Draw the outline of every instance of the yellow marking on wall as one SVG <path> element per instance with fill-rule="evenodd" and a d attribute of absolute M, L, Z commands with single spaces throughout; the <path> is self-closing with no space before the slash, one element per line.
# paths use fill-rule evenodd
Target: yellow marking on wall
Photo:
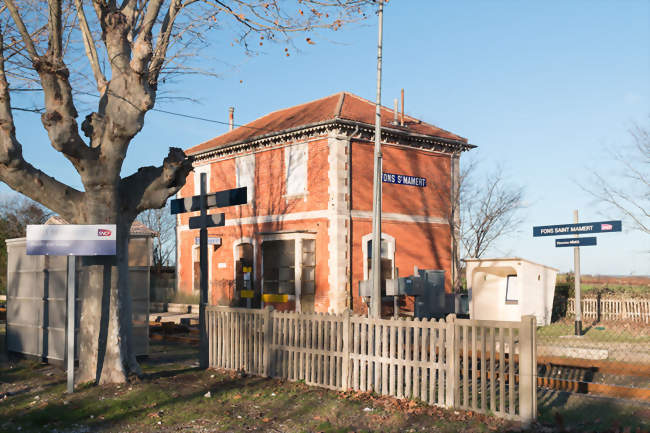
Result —
<path fill-rule="evenodd" d="M 267 303 L 281 303 L 288 302 L 288 295 L 286 294 L 265 294 L 262 296 L 262 300 Z"/>

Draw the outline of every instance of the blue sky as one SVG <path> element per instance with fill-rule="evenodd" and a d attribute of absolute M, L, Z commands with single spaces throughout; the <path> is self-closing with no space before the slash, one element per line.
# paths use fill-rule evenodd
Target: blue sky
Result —
<path fill-rule="evenodd" d="M 635 123 L 650 127 L 650 1 L 463 1 L 453 2 L 394 0 L 385 7 L 383 104 L 390 106 L 402 87 L 406 90 L 406 113 L 468 138 L 479 147 L 464 156 L 478 159 L 484 172 L 501 165 L 511 183 L 525 186 L 527 206 L 519 233 L 498 243 L 489 256 L 519 256 L 567 271 L 573 268 L 571 248 L 555 248 L 552 238 L 532 238 L 532 225 L 572 223 L 573 209 L 579 209 L 582 222 L 621 218 L 619 214 L 606 212 L 579 188 L 578 182 L 587 183 L 590 172 L 597 171 L 617 178 L 609 149 L 630 144 L 629 128 Z M 219 74 L 218 78 L 189 76 L 173 87 L 177 95 L 192 97 L 199 102 L 161 101 L 158 108 L 227 122 L 228 106 L 235 106 L 235 122 L 240 125 L 270 112 L 345 90 L 374 101 L 375 95 L 377 24 L 374 15 L 367 21 L 330 32 L 309 35 L 317 44 L 307 45 L 300 36 L 286 58 L 283 43 L 264 47 L 264 52 L 249 57 L 237 46 L 231 48 L 232 33 L 215 33 L 212 46 L 204 53 L 203 63 Z M 189 147 L 227 131 L 227 126 L 151 112 L 147 116 L 145 128 L 131 146 L 124 167 L 125 176 L 143 165 L 159 165 L 170 146 Z M 597 274 L 650 274 L 650 237 L 630 231 L 624 223 L 624 232 L 598 236 L 598 246 L 582 248 L 582 272 Z M 16 112 L 16 126 L 27 159 L 59 179 L 79 187 L 79 179 L 67 161 L 50 148 L 38 115 Z M 8 187 L 1 185 L 0 193 L 8 195 Z"/>

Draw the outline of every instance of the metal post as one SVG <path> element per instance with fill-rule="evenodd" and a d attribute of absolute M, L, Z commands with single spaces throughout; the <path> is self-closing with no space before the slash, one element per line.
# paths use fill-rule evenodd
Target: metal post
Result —
<path fill-rule="evenodd" d="M 206 326 L 205 313 L 206 305 L 208 301 L 208 270 L 207 237 L 207 229 L 206 188 L 206 173 L 200 173 L 200 214 L 202 222 L 200 230 L 199 248 L 200 256 L 200 293 L 199 316 L 200 340 L 200 345 L 199 364 L 200 368 L 208 368 L 208 342 Z"/>
<path fill-rule="evenodd" d="M 382 59 L 383 21 L 383 0 L 379 0 L 378 20 L 379 18 L 378 43 L 377 66 L 377 97 L 376 104 L 375 127 L 374 165 L 373 188 L 373 208 L 372 223 L 373 227 L 371 268 L 372 278 L 371 317 L 379 318 L 381 314 L 381 212 L 382 203 L 381 201 L 382 177 L 382 156 L 380 138 L 381 140 L 381 93 Z"/>
<path fill-rule="evenodd" d="M 67 261 L 67 266 L 68 270 L 67 275 L 67 315 L 66 338 L 66 353 L 67 383 L 67 393 L 74 393 L 74 377 L 75 343 L 75 308 L 76 292 L 75 288 L 76 258 L 75 256 L 68 256 Z"/>
<path fill-rule="evenodd" d="M 575 308 L 575 336 L 582 336 L 581 305 L 581 285 L 580 262 L 580 249 L 577 245 L 574 249 L 574 273 Z M 574 223 L 578 224 L 578 210 L 574 210 Z M 580 236 L 576 233 L 575 236 L 577 238 Z"/>

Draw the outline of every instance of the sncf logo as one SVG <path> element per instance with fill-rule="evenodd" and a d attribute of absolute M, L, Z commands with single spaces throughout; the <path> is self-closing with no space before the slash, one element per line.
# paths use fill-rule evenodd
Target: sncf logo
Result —
<path fill-rule="evenodd" d="M 97 235 L 100 237 L 106 237 L 111 236 L 111 232 L 110 230 L 102 229 L 98 229 L 98 231 Z"/>

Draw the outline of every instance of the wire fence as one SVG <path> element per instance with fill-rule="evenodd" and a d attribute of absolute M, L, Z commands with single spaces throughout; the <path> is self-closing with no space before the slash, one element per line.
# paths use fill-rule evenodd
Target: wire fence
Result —
<path fill-rule="evenodd" d="M 644 296 L 633 298 L 619 297 L 589 296 L 581 299 L 582 315 L 582 335 L 575 335 L 575 300 L 572 298 L 556 300 L 554 320 L 550 325 L 537 328 L 538 385 L 562 390 L 600 394 L 650 401 L 650 316 L 650 297 Z"/>

